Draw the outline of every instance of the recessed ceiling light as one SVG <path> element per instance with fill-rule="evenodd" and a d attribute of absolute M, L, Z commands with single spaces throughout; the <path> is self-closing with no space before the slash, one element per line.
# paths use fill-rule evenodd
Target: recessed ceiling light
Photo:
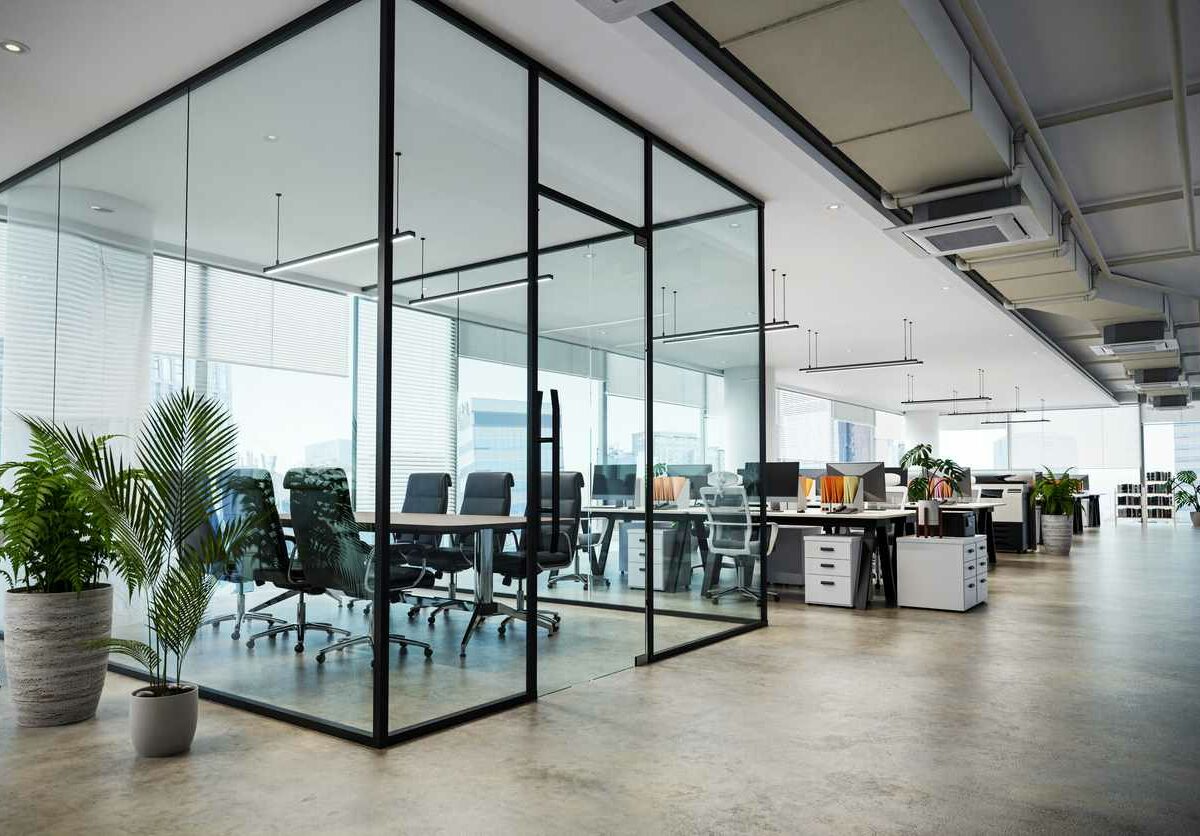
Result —
<path fill-rule="evenodd" d="M 825 208 L 830 211 L 836 211 L 843 207 L 840 203 L 830 203 L 826 204 Z"/>
<path fill-rule="evenodd" d="M 266 142 L 274 142 L 278 140 L 278 136 L 274 134 L 267 134 L 263 137 Z"/>
<path fill-rule="evenodd" d="M 943 286 L 940 288 L 944 291 L 949 291 L 951 287 L 947 286 Z"/>
<path fill-rule="evenodd" d="M 740 223 L 736 222 L 732 222 L 728 225 L 733 229 L 737 229 L 741 227 Z"/>
<path fill-rule="evenodd" d="M 29 52 L 29 47 L 24 43 L 14 40 L 4 40 L 0 42 L 0 46 L 7 52 L 14 54 L 21 54 Z"/>
<path fill-rule="evenodd" d="M 1011 338 L 1012 337 L 1015 335 L 1012 333 L 1008 333 L 1007 336 Z"/>
<path fill-rule="evenodd" d="M 115 211 L 111 208 L 95 204 L 88 206 L 92 211 L 100 213 L 112 213 Z"/>
<path fill-rule="evenodd" d="M 588 259 L 592 259 L 594 257 L 594 253 L 588 252 L 584 254 L 584 257 Z"/>

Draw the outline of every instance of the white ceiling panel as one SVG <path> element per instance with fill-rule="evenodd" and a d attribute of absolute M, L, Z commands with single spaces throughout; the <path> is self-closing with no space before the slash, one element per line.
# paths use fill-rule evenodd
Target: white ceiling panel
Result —
<path fill-rule="evenodd" d="M 1187 246 L 1186 225 L 1182 202 L 1172 201 L 1151 204 L 1087 215 L 1087 222 L 1106 256 L 1115 259 L 1125 255 L 1181 248 Z"/>

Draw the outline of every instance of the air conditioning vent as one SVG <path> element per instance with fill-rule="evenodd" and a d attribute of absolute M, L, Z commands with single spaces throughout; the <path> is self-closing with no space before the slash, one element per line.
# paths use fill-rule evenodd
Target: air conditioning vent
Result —
<path fill-rule="evenodd" d="M 1154 408 L 1159 409 L 1182 409 L 1187 407 L 1189 403 L 1189 394 L 1174 394 L 1172 395 L 1164 395 L 1151 398 L 1151 403 Z"/>
<path fill-rule="evenodd" d="M 1132 369 L 1133 387 L 1137 392 L 1150 395 L 1167 395 L 1190 391 L 1189 384 L 1183 376 L 1181 367 L 1175 366 L 1163 368 Z"/>
<path fill-rule="evenodd" d="M 1091 346 L 1091 350 L 1098 356 L 1108 356 L 1120 358 L 1133 358 L 1148 355 L 1178 351 L 1178 343 L 1176 339 L 1166 336 L 1165 324 L 1159 321 L 1143 321 L 1105 326 L 1103 330 L 1103 343 Z"/>

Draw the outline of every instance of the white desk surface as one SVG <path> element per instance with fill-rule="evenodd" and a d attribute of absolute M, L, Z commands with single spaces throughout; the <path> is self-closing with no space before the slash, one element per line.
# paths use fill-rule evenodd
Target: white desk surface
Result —
<path fill-rule="evenodd" d="M 977 510 L 1000 507 L 1007 503 L 997 500 L 977 500 L 969 502 L 956 502 L 948 504 L 943 504 L 939 506 L 940 510 L 948 511 L 963 510 Z M 915 509 L 915 505 L 910 504 L 905 507 L 911 507 Z"/>
<path fill-rule="evenodd" d="M 901 509 L 865 510 L 851 513 L 841 512 L 827 512 L 815 506 L 802 510 L 791 510 L 767 511 L 768 518 L 775 519 L 793 517 L 798 518 L 826 518 L 832 520 L 843 520 L 849 522 L 856 520 L 890 520 L 910 517 L 915 514 L 915 510 Z M 706 516 L 703 507 L 696 506 L 684 509 L 674 508 L 655 508 L 654 513 L 655 517 Z M 641 508 L 620 508 L 609 506 L 588 506 L 583 509 L 584 514 L 618 514 L 640 515 L 645 510 Z M 752 509 L 752 514 L 757 515 L 759 509 Z"/>

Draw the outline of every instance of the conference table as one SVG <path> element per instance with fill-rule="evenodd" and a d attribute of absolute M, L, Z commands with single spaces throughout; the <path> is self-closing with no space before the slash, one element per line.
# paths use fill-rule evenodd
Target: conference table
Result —
<path fill-rule="evenodd" d="M 896 558 L 889 541 L 889 536 L 904 537 L 907 520 L 915 516 L 915 511 L 906 509 L 866 510 L 854 512 L 836 512 L 813 508 L 788 510 L 767 510 L 767 522 L 785 526 L 821 526 L 827 533 L 839 527 L 862 531 L 868 554 L 878 551 L 887 606 L 896 606 Z M 709 557 L 706 522 L 707 516 L 702 506 L 684 508 L 654 508 L 654 520 L 690 525 L 705 567 L 705 589 L 710 585 L 717 566 Z M 618 522 L 642 521 L 645 517 L 645 508 L 639 508 L 594 505 L 583 508 L 584 516 L 605 518 L 608 522 L 602 536 L 599 555 L 592 568 L 595 574 L 602 575 L 606 565 L 613 532 Z M 859 587 L 856 591 L 855 607 L 866 607 L 869 599 L 870 572 L 869 562 L 865 571 L 859 573 Z M 759 518 L 759 510 L 751 507 L 751 518 Z"/>
<path fill-rule="evenodd" d="M 387 528 L 393 533 L 426 534 L 475 535 L 476 545 L 474 552 L 474 604 L 470 621 L 460 644 L 460 656 L 465 656 L 467 644 L 480 621 L 491 615 L 517 613 L 513 609 L 493 600 L 494 533 L 524 530 L 526 523 L 525 517 L 507 516 L 391 512 Z M 361 530 L 368 531 L 375 529 L 376 515 L 373 511 L 355 512 L 355 520 Z M 281 524 L 286 527 L 292 527 L 290 515 L 281 514 Z"/>

